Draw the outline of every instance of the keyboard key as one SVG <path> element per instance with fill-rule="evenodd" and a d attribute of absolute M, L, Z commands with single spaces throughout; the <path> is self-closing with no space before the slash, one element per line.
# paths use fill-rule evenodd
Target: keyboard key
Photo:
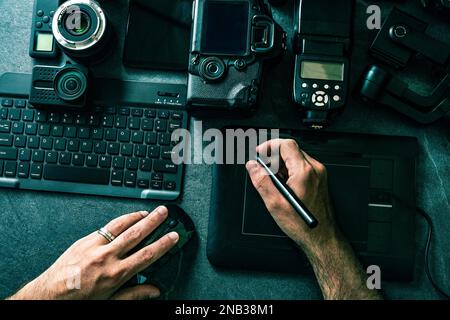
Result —
<path fill-rule="evenodd" d="M 135 187 L 136 185 L 136 179 L 137 173 L 133 171 L 126 171 L 124 177 L 124 181 L 126 186 L 129 187 Z"/>
<path fill-rule="evenodd" d="M 96 140 L 102 140 L 103 138 L 103 129 L 93 129 L 92 136 L 93 139 Z"/>
<path fill-rule="evenodd" d="M 167 120 L 161 120 L 159 119 L 155 121 L 155 130 L 159 132 L 165 132 L 167 129 Z"/>
<path fill-rule="evenodd" d="M 162 110 L 158 112 L 158 118 L 163 119 L 168 119 L 169 117 L 169 111 Z"/>
<path fill-rule="evenodd" d="M 72 124 L 73 122 L 73 116 L 71 114 L 65 113 L 62 116 L 62 120 L 60 121 L 64 124 Z"/>
<path fill-rule="evenodd" d="M 2 101 L 1 105 L 4 107 L 12 107 L 13 105 L 13 100 L 11 99 L 2 99 Z"/>
<path fill-rule="evenodd" d="M 134 143 L 141 144 L 143 143 L 144 137 L 144 133 L 140 131 L 135 131 L 137 132 L 133 132 L 131 141 Z"/>
<path fill-rule="evenodd" d="M 77 136 L 77 128 L 75 127 L 66 127 L 65 130 L 65 137 L 70 138 L 76 138 Z"/>
<path fill-rule="evenodd" d="M 125 165 L 125 158 L 123 157 L 114 157 L 113 162 L 113 168 L 118 169 L 124 169 Z"/>
<path fill-rule="evenodd" d="M 111 176 L 111 184 L 114 186 L 122 186 L 123 180 L 123 171 L 113 170 Z"/>
<path fill-rule="evenodd" d="M 111 166 L 111 162 L 112 160 L 110 156 L 100 156 L 99 159 L 99 166 L 103 168 L 110 168 Z"/>
<path fill-rule="evenodd" d="M 60 122 L 60 115 L 59 113 L 51 112 L 48 115 L 48 122 L 55 124 Z"/>
<path fill-rule="evenodd" d="M 115 129 L 107 129 L 105 132 L 105 139 L 108 141 L 116 141 L 117 139 L 117 130 Z"/>
<path fill-rule="evenodd" d="M 91 153 L 93 148 L 93 145 L 92 141 L 82 141 L 81 144 L 81 152 L 86 153 Z"/>
<path fill-rule="evenodd" d="M 111 155 L 118 155 L 120 151 L 120 144 L 118 143 L 108 143 L 107 149 L 107 153 Z"/>
<path fill-rule="evenodd" d="M 142 158 L 146 157 L 147 153 L 147 146 L 143 145 L 136 145 L 135 148 L 135 156 L 138 157 L 142 157 Z"/>
<path fill-rule="evenodd" d="M 102 117 L 101 123 L 103 127 L 105 127 L 112 128 L 113 126 L 114 120 L 114 116 L 112 115 L 106 115 Z"/>
<path fill-rule="evenodd" d="M 46 124 L 42 124 L 38 126 L 38 134 L 41 136 L 49 136 L 50 134 L 50 125 Z"/>
<path fill-rule="evenodd" d="M 8 134 L 0 134 L 0 146 L 6 146 L 11 147 L 13 144 L 13 136 Z"/>
<path fill-rule="evenodd" d="M 18 148 L 22 148 L 26 147 L 27 139 L 27 137 L 25 136 L 16 136 L 14 140 L 14 146 Z"/>
<path fill-rule="evenodd" d="M 33 152 L 32 158 L 33 162 L 44 162 L 44 158 L 45 154 L 44 151 L 38 150 L 37 150 Z"/>
<path fill-rule="evenodd" d="M 55 138 L 54 146 L 55 150 L 60 151 L 65 151 L 66 147 L 66 139 L 61 138 L 57 138 L 56 140 Z"/>
<path fill-rule="evenodd" d="M 148 179 L 139 179 L 137 182 L 137 186 L 140 188 L 144 189 L 148 189 L 150 183 Z"/>
<path fill-rule="evenodd" d="M 153 158 L 159 158 L 160 156 L 160 147 L 158 146 L 149 146 L 148 149 L 148 157 Z"/>
<path fill-rule="evenodd" d="M 160 181 L 151 181 L 151 184 L 150 185 L 151 189 L 161 190 L 162 188 L 162 182 Z"/>
<path fill-rule="evenodd" d="M 87 121 L 86 116 L 83 114 L 77 114 L 75 117 L 74 122 L 75 124 L 80 125 L 85 125 Z"/>
<path fill-rule="evenodd" d="M 161 155 L 162 159 L 171 160 L 172 158 L 173 153 L 174 155 L 173 149 L 172 147 L 162 147 Z"/>
<path fill-rule="evenodd" d="M 169 173 L 176 173 L 177 171 L 177 165 L 176 165 L 170 161 L 159 160 L 155 160 L 154 163 L 154 169 L 156 172 Z"/>
<path fill-rule="evenodd" d="M 79 140 L 69 140 L 67 144 L 67 150 L 73 152 L 78 152 L 79 150 Z"/>
<path fill-rule="evenodd" d="M 152 131 L 154 126 L 154 120 L 148 119 L 143 119 L 142 122 L 142 130 L 147 131 Z"/>
<path fill-rule="evenodd" d="M 0 111 L 0 119 L 6 120 L 8 117 L 8 109 L 4 108 L 1 108 Z"/>
<path fill-rule="evenodd" d="M 40 148 L 46 150 L 51 150 L 53 147 L 53 138 L 45 137 L 41 139 L 41 141 Z"/>
<path fill-rule="evenodd" d="M 131 114 L 134 117 L 142 117 L 143 115 L 143 109 L 132 109 Z"/>
<path fill-rule="evenodd" d="M 171 135 L 166 133 L 160 133 L 158 136 L 158 143 L 163 146 L 167 146 L 170 145 L 171 141 Z"/>
<path fill-rule="evenodd" d="M 115 127 L 119 129 L 126 129 L 127 127 L 127 117 L 123 116 L 117 116 L 116 119 Z"/>
<path fill-rule="evenodd" d="M 104 141 L 100 142 L 96 142 L 94 145 L 94 153 L 99 154 L 105 154 L 106 152 L 106 142 L 102 142 Z"/>
<path fill-rule="evenodd" d="M 36 120 L 37 122 L 41 122 L 42 123 L 47 121 L 47 115 L 46 111 L 41 110 L 37 110 L 36 115 Z"/>
<path fill-rule="evenodd" d="M 138 159 L 134 158 L 128 158 L 126 162 L 126 168 L 129 170 L 137 170 L 138 168 Z"/>
<path fill-rule="evenodd" d="M 51 130 L 51 135 L 54 137 L 62 137 L 64 132 L 64 127 L 59 125 L 54 125 Z"/>
<path fill-rule="evenodd" d="M 4 161 L 2 160 L 0 160 L 0 177 L 3 173 L 3 171 Z"/>
<path fill-rule="evenodd" d="M 166 181 L 164 184 L 164 189 L 169 190 L 175 190 L 176 188 L 176 183 L 173 181 Z"/>
<path fill-rule="evenodd" d="M 4 175 L 7 177 L 16 177 L 16 175 L 17 163 L 12 161 L 6 161 L 4 165 Z"/>
<path fill-rule="evenodd" d="M 121 155 L 126 156 L 131 156 L 133 153 L 133 145 L 131 144 L 122 144 L 121 149 Z"/>
<path fill-rule="evenodd" d="M 32 122 L 34 119 L 34 115 L 35 111 L 33 110 L 24 110 L 22 113 L 22 120 L 28 122 Z"/>
<path fill-rule="evenodd" d="M 120 109 L 119 107 L 119 114 L 123 116 L 129 116 L 130 114 L 130 108 L 125 107 L 121 107 Z"/>
<path fill-rule="evenodd" d="M 87 155 L 86 158 L 86 165 L 89 167 L 97 167 L 98 160 L 98 156 L 96 155 Z"/>
<path fill-rule="evenodd" d="M 9 133 L 11 130 L 11 122 L 9 121 L 0 121 L 0 133 Z"/>
<path fill-rule="evenodd" d="M 111 114 L 116 114 L 117 110 L 115 107 L 107 107 L 105 111 L 106 113 Z"/>
<path fill-rule="evenodd" d="M 59 156 L 59 160 L 60 164 L 65 165 L 69 165 L 71 162 L 71 153 L 65 152 L 61 152 Z"/>
<path fill-rule="evenodd" d="M 46 162 L 49 163 L 56 164 L 58 159 L 58 152 L 54 151 L 50 151 L 46 153 Z"/>
<path fill-rule="evenodd" d="M 26 100 L 16 100 L 15 103 L 15 107 L 18 108 L 22 108 L 20 109 L 26 108 L 27 104 Z"/>
<path fill-rule="evenodd" d="M 44 179 L 48 180 L 90 184 L 103 185 L 108 185 L 110 178 L 110 169 L 85 168 L 55 165 L 44 165 Z"/>
<path fill-rule="evenodd" d="M 32 179 L 41 179 L 42 175 L 43 165 L 41 164 L 33 163 L 31 166 L 30 175 Z"/>
<path fill-rule="evenodd" d="M 89 139 L 90 137 L 90 128 L 79 128 L 78 133 L 78 137 L 81 139 Z"/>
<path fill-rule="evenodd" d="M 178 111 L 174 111 L 173 113 L 172 111 L 172 119 L 175 120 L 182 120 L 183 118 L 183 113 Z"/>
<path fill-rule="evenodd" d="M 91 115 L 89 115 L 87 119 L 87 124 L 91 126 L 98 126 L 100 123 L 100 119 L 99 115 L 93 114 Z"/>
<path fill-rule="evenodd" d="M 146 172 L 150 172 L 152 168 L 152 160 L 148 159 L 141 159 L 140 161 L 139 170 Z"/>
<path fill-rule="evenodd" d="M 37 133 L 37 131 L 38 127 L 36 123 L 32 123 L 30 124 L 26 124 L 25 129 L 25 134 L 28 135 L 36 135 Z"/>
<path fill-rule="evenodd" d="M 24 130 L 24 123 L 20 122 L 14 122 L 12 126 L 12 133 L 15 134 L 23 134 Z"/>
<path fill-rule="evenodd" d="M 179 121 L 170 121 L 169 124 L 169 132 L 172 132 L 176 130 L 181 128 L 182 127 L 182 123 Z"/>
<path fill-rule="evenodd" d="M 32 149 L 36 149 L 39 148 L 40 140 L 40 139 L 41 138 L 32 136 L 28 138 L 28 148 Z"/>
<path fill-rule="evenodd" d="M 155 180 L 162 181 L 164 177 L 164 175 L 162 173 L 153 173 L 151 177 L 153 179 L 151 180 Z"/>
<path fill-rule="evenodd" d="M 20 163 L 18 166 L 17 173 L 18 171 L 18 177 L 21 178 L 28 178 L 29 176 L 30 164 L 28 163 Z"/>
<path fill-rule="evenodd" d="M 73 154 L 72 159 L 72 164 L 75 166 L 84 166 L 85 158 L 85 156 L 86 155 L 77 153 L 78 154 Z"/>
<path fill-rule="evenodd" d="M 0 147 L 0 160 L 16 160 L 17 158 L 17 149 L 5 147 Z"/>
<path fill-rule="evenodd" d="M 130 132 L 127 130 L 120 130 L 118 136 L 118 140 L 121 142 L 126 142 L 126 143 L 130 142 Z"/>
<path fill-rule="evenodd" d="M 140 128 L 140 123 L 141 119 L 139 118 L 131 118 L 129 121 L 129 129 L 134 130 L 139 130 Z"/>
<path fill-rule="evenodd" d="M 151 145 L 155 145 L 157 142 L 157 134 L 153 132 L 149 133 L 151 132 L 145 134 L 145 143 Z"/>
<path fill-rule="evenodd" d="M 19 152 L 19 160 L 22 161 L 31 161 L 31 150 L 23 149 L 22 148 Z"/>
<path fill-rule="evenodd" d="M 156 116 L 156 111 L 151 109 L 149 110 L 145 110 L 144 112 L 144 116 L 147 118 L 155 118 Z"/>
<path fill-rule="evenodd" d="M 9 119 L 13 121 L 17 121 L 21 119 L 21 110 L 19 109 L 11 109 L 9 112 Z"/>

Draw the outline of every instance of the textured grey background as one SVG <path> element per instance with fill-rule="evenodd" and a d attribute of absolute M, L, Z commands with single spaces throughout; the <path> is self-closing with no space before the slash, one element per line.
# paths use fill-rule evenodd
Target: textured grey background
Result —
<path fill-rule="evenodd" d="M 0 193 L 0 297 L 5 297 L 46 269 L 71 243 L 117 216 L 131 211 L 156 207 L 158 203 L 98 197 L 10 190 L 2 189 Z M 205 251 L 211 187 L 211 167 L 204 165 L 193 165 L 186 168 L 184 191 L 180 204 L 192 217 L 198 229 L 198 239 L 192 243 L 179 264 L 175 260 L 157 278 L 169 298 L 176 299 L 320 299 L 321 295 L 315 280 L 308 276 L 216 269 L 207 262 Z M 418 205 L 427 211 L 432 217 L 436 227 L 436 231 L 432 247 L 432 265 L 436 280 L 446 288 L 450 288 L 450 206 L 449 125 L 443 121 L 428 127 L 422 127 L 389 110 L 377 109 L 352 101 L 345 113 L 330 130 L 339 131 L 415 136 L 420 140 L 417 192 Z M 7 72 L 31 72 L 32 62 L 28 55 L 28 42 L 33 0 L 0 0 L 0 74 Z M 235 124 L 300 128 L 296 112 L 289 99 L 292 60 L 289 54 L 274 68 L 269 71 L 262 105 L 257 115 L 249 120 L 232 120 L 208 121 L 206 127 L 218 127 L 227 124 Z M 423 255 L 426 227 L 422 219 L 417 218 L 417 257 L 415 281 L 409 284 L 383 283 L 387 299 L 435 299 L 439 297 L 431 287 L 424 272 Z M 356 83 L 367 63 L 367 48 L 376 32 L 365 29 L 365 11 L 369 3 L 358 0 L 356 26 L 356 40 L 352 82 Z M 160 77 L 151 73 L 126 70 L 120 63 L 120 49 L 106 66 L 100 68 L 99 74 L 130 79 L 154 79 Z M 449 42 L 449 29 L 437 17 L 430 30 L 438 37 Z M 110 15 L 119 22 L 126 18 L 126 1 L 115 1 Z M 288 4 L 275 15 L 287 30 L 292 24 L 291 13 L 292 6 Z M 419 13 L 431 22 L 432 16 L 423 14 L 416 1 L 411 0 L 407 6 L 407 11 Z M 425 86 L 418 83 L 417 90 L 427 90 Z M 428 74 L 428 78 L 435 81 L 432 74 Z M 178 277 L 173 276 L 179 267 Z M 388 11 L 384 8 L 384 16 Z"/>

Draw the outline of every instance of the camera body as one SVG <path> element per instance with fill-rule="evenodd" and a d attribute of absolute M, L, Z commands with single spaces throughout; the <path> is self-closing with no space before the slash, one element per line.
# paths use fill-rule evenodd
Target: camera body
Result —
<path fill-rule="evenodd" d="M 98 62 L 107 55 L 106 50 L 111 49 L 110 43 L 113 36 L 112 28 L 109 23 L 105 13 L 99 3 L 93 0 L 70 0 L 66 1 L 52 0 L 36 0 L 34 8 L 36 18 L 43 21 L 33 21 L 32 34 L 39 34 L 43 32 L 42 24 L 47 21 L 47 25 L 45 38 L 53 37 L 52 52 L 36 52 L 43 45 L 35 45 L 41 40 L 33 36 L 30 47 L 30 56 L 37 59 L 32 72 L 32 79 L 29 102 L 35 106 L 80 109 L 86 106 L 89 83 L 89 66 Z M 61 55 L 54 54 L 55 50 L 62 51 Z"/>
<path fill-rule="evenodd" d="M 442 12 L 450 13 L 450 0 L 421 0 L 422 5 L 426 8 Z"/>
<path fill-rule="evenodd" d="M 82 108 L 86 105 L 88 81 L 88 72 L 86 68 L 78 64 L 74 64 L 67 62 L 61 66 L 50 66 L 38 65 L 33 68 L 32 79 L 32 83 L 30 95 L 30 104 L 38 106 L 42 105 L 51 107 Z"/>
<path fill-rule="evenodd" d="M 193 9 L 193 26 L 189 64 L 188 87 L 188 107 L 195 111 L 218 110 L 250 110 L 255 107 L 260 89 L 264 63 L 268 59 L 276 57 L 282 54 L 286 47 L 286 35 L 281 28 L 270 15 L 269 8 L 260 0 L 196 0 Z"/>

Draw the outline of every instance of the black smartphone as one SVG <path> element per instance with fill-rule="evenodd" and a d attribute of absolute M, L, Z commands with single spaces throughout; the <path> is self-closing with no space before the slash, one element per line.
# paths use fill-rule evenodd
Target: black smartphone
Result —
<path fill-rule="evenodd" d="M 192 19 L 192 0 L 130 0 L 130 4 L 127 31 L 125 42 L 123 58 L 124 64 L 129 67 L 149 69 L 164 70 L 187 71 L 188 65 Z"/>

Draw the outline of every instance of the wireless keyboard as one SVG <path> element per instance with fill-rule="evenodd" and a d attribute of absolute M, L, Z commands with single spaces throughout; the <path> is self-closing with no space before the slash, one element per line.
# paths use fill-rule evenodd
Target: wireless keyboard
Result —
<path fill-rule="evenodd" d="M 146 199 L 175 200 L 181 194 L 182 174 L 183 168 L 174 164 L 171 159 L 173 144 L 171 134 L 174 130 L 188 127 L 188 114 L 182 110 L 161 109 L 154 105 L 133 107 L 92 107 L 89 112 L 72 112 L 36 109 L 24 99 L 9 98 L 0 98 L 0 187 L 100 195 Z"/>

